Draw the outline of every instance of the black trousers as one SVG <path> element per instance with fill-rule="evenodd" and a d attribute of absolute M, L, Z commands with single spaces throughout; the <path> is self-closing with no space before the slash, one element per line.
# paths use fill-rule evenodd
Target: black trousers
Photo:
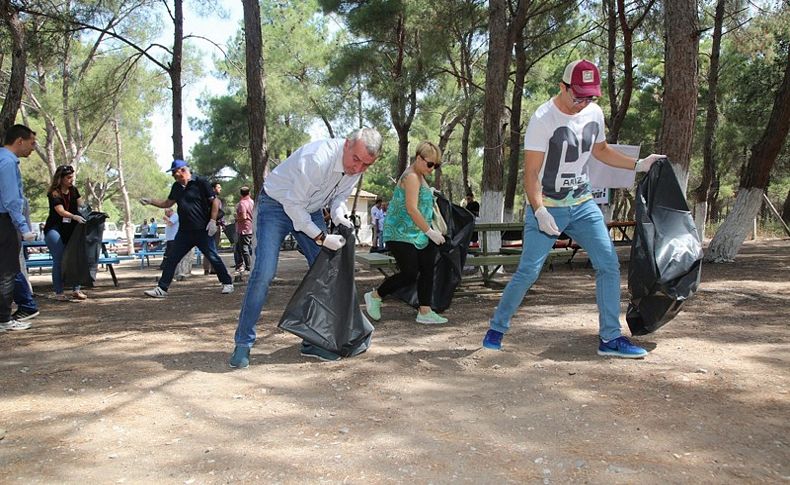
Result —
<path fill-rule="evenodd" d="M 402 288 L 417 282 L 418 301 L 420 306 L 431 306 L 435 263 L 437 247 L 432 241 L 425 248 L 417 249 L 413 244 L 395 241 L 388 241 L 387 246 L 397 263 L 399 272 L 387 278 L 379 287 L 377 291 L 382 298 Z"/>
<path fill-rule="evenodd" d="M 168 258 L 163 262 L 163 271 L 158 284 L 161 289 L 167 291 L 171 283 L 175 273 L 176 268 L 183 257 L 196 246 L 211 263 L 217 273 L 219 281 L 224 284 L 232 284 L 232 279 L 216 250 L 213 237 L 209 237 L 205 230 L 187 230 L 180 228 L 173 242 L 172 251 Z"/>
<path fill-rule="evenodd" d="M 19 238 L 19 234 L 8 213 L 0 213 L 0 323 L 5 323 L 10 321 L 15 277 L 20 270 L 20 263 L 19 256 L 21 243 Z"/>

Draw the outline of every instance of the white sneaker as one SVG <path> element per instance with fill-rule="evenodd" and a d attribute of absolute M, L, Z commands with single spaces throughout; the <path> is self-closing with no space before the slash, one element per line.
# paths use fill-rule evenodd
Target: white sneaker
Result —
<path fill-rule="evenodd" d="M 221 293 L 224 294 L 229 294 L 234 292 L 234 285 L 232 284 L 223 284 Z"/>
<path fill-rule="evenodd" d="M 8 322 L 0 324 L 0 331 L 12 331 L 25 330 L 30 328 L 30 323 L 26 322 L 21 322 L 13 319 Z"/>
<path fill-rule="evenodd" d="M 167 291 L 162 289 L 158 286 L 157 286 L 153 289 L 144 291 L 144 294 L 150 297 L 155 298 L 165 298 L 167 295 Z"/>

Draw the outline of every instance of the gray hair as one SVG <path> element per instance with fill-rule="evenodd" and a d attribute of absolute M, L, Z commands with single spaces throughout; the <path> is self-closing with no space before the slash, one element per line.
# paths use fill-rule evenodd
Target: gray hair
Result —
<path fill-rule="evenodd" d="M 382 137 L 376 129 L 367 127 L 356 130 L 347 137 L 350 142 L 355 142 L 359 140 L 363 142 L 369 154 L 373 156 L 378 156 L 380 153 L 382 145 Z"/>

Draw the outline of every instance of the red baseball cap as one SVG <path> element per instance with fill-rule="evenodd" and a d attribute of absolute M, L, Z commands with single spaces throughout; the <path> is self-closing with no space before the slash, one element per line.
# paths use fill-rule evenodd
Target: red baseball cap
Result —
<path fill-rule="evenodd" d="M 574 95 L 580 97 L 601 96 L 600 81 L 600 74 L 596 65 L 584 59 L 571 62 L 566 67 L 562 79 L 563 82 L 571 86 Z"/>

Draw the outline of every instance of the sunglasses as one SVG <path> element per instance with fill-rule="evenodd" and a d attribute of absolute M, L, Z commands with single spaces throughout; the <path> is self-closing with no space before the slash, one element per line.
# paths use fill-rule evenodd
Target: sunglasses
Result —
<path fill-rule="evenodd" d="M 598 98 L 596 96 L 584 97 L 581 98 L 574 96 L 571 86 L 567 83 L 563 83 L 566 87 L 567 90 L 571 96 L 574 105 L 585 104 L 596 102 Z"/>
<path fill-rule="evenodd" d="M 57 168 L 57 171 L 61 172 L 62 175 L 68 175 L 74 173 L 74 168 L 70 165 L 62 165 Z"/>
<path fill-rule="evenodd" d="M 426 166 L 430 169 L 437 168 L 437 169 L 441 167 L 442 163 L 440 162 L 429 161 L 424 157 L 421 155 L 419 156 L 426 162 Z"/>

